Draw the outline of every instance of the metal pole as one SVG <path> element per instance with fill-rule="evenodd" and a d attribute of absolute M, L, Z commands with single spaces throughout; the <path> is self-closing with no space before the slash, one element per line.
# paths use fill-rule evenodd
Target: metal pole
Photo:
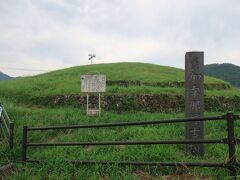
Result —
<path fill-rule="evenodd" d="M 99 92 L 99 117 L 101 113 L 101 96 Z"/>
<path fill-rule="evenodd" d="M 89 95 L 87 93 L 87 117 L 88 115 L 89 107 L 88 109 L 89 103 Z"/>
<path fill-rule="evenodd" d="M 14 124 L 12 121 L 10 124 L 10 129 L 9 140 L 9 144 L 11 150 L 13 147 L 13 134 Z"/>
<path fill-rule="evenodd" d="M 0 125 L 2 122 L 2 108 L 0 103 Z"/>
<path fill-rule="evenodd" d="M 183 167 L 212 167 L 216 168 L 217 167 L 222 168 L 226 168 L 226 164 L 222 163 L 207 163 L 201 162 L 203 163 L 195 162 L 189 162 L 185 163 L 181 162 L 155 162 L 143 161 L 145 162 L 137 161 L 104 161 L 86 160 L 70 160 L 64 162 L 73 163 L 77 165 L 80 164 L 102 164 L 113 165 L 111 164 L 118 165 L 123 165 L 142 166 L 169 166 L 178 167 L 176 166 Z M 55 162 L 55 163 L 58 161 L 53 161 L 35 160 L 30 160 L 30 159 L 26 161 L 30 163 L 38 163 Z"/>
<path fill-rule="evenodd" d="M 236 142 L 234 130 L 234 117 L 233 113 L 227 113 L 226 117 L 227 123 L 228 139 L 229 154 L 229 158 L 228 163 L 230 166 L 229 165 L 230 176 L 236 179 L 237 174 L 236 167 Z"/>
<path fill-rule="evenodd" d="M 177 144 L 223 144 L 225 140 L 221 139 L 213 139 L 211 140 L 172 140 L 154 141 L 111 141 L 93 142 L 65 142 L 47 143 L 28 143 L 27 146 L 30 147 L 38 147 L 55 146 L 73 146 L 92 145 L 153 145 L 160 144 L 164 145 Z"/>
<path fill-rule="evenodd" d="M 1 103 L 0 104 L 0 125 L 2 121 L 3 112 L 3 109 Z"/>
<path fill-rule="evenodd" d="M 179 123 L 188 121 L 188 122 L 192 121 L 203 120 L 205 121 L 210 120 L 224 120 L 226 119 L 221 116 L 216 116 L 218 117 L 197 118 L 189 118 L 171 119 L 153 120 L 141 121 L 129 122 L 125 122 L 107 123 L 97 124 L 93 124 L 83 125 L 85 124 L 79 125 L 75 125 L 61 126 L 57 126 L 39 127 L 31 127 L 27 129 L 30 131 L 42 130 L 59 129 L 69 129 L 88 128 L 94 128 L 119 127 L 124 126 L 149 125 L 159 124 L 174 123 Z"/>
<path fill-rule="evenodd" d="M 23 126 L 23 135 L 22 150 L 22 161 L 25 163 L 27 159 L 27 142 L 28 144 L 27 140 L 28 128 L 27 126 Z"/>

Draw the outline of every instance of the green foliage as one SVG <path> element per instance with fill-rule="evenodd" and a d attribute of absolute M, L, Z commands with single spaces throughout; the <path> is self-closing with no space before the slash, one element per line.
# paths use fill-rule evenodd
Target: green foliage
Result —
<path fill-rule="evenodd" d="M 170 161 L 195 162 L 200 161 L 215 162 L 225 162 L 227 155 L 227 145 L 205 145 L 206 154 L 203 159 L 189 157 L 184 152 L 185 145 L 114 146 L 96 146 L 71 147 L 29 148 L 28 158 L 48 160 L 56 160 L 57 163 L 50 162 L 46 164 L 21 164 L 22 127 L 26 125 L 31 126 L 45 126 L 66 125 L 138 121 L 164 119 L 183 117 L 183 104 L 184 90 L 183 86 L 184 76 L 184 71 L 179 69 L 148 64 L 138 63 L 117 63 L 113 64 L 104 64 L 74 67 L 45 74 L 0 83 L 0 97 L 7 110 L 10 117 L 15 123 L 14 140 L 14 149 L 10 150 L 0 139 L 0 166 L 10 162 L 16 163 L 19 171 L 8 179 L 102 179 L 106 178 L 115 179 L 142 179 L 134 172 L 143 171 L 153 178 L 161 179 L 165 175 L 175 173 L 177 168 L 158 167 L 124 167 L 113 165 L 102 166 L 98 165 L 86 165 L 76 166 L 70 163 L 64 163 L 63 159 L 98 160 L 155 161 Z M 41 142 L 92 141 L 155 140 L 184 139 L 184 123 L 180 124 L 172 124 L 149 126 L 137 126 L 114 128 L 105 128 L 58 131 L 47 131 L 29 132 L 29 142 Z M 87 99 L 80 94 L 80 75 L 91 71 L 96 71 L 107 75 L 108 80 L 113 82 L 122 81 L 123 85 L 115 84 L 108 86 L 102 102 L 104 109 L 101 117 L 87 117 L 83 106 Z M 239 113 L 239 89 L 233 88 L 226 82 L 214 78 L 206 77 L 205 85 L 206 89 L 205 94 L 206 109 L 210 111 L 222 111 L 220 112 L 206 112 L 205 116 L 221 115 L 229 109 Z M 228 170 L 204 168 L 184 168 L 184 172 L 197 177 L 205 175 L 219 179 L 228 178 Z M 205 137 L 211 139 L 226 138 L 226 122 L 207 122 L 205 126 Z M 240 122 L 236 121 L 236 136 L 240 136 Z M 125 87 L 124 82 L 132 82 Z M 91 101 L 95 101 L 96 97 L 92 97 Z M 240 157 L 240 153 L 237 153 L 238 160 Z"/>
<path fill-rule="evenodd" d="M 127 80 L 118 80 L 112 81 L 114 80 L 110 80 L 106 82 L 107 84 L 107 86 L 113 86 L 128 87 L 132 86 L 137 87 L 154 87 L 167 88 L 171 87 L 178 88 L 183 88 L 184 86 L 184 81 L 171 81 L 153 82 L 146 82 Z M 210 90 L 215 89 L 220 90 L 231 89 L 231 85 L 227 83 L 223 82 L 219 82 L 217 83 L 206 83 L 204 84 L 204 88 Z"/>
<path fill-rule="evenodd" d="M 80 75 L 85 74 L 89 72 L 98 72 L 106 75 L 108 80 L 113 81 L 119 80 L 136 82 L 140 81 L 146 84 L 164 84 L 166 88 L 173 87 L 176 89 L 176 82 L 183 85 L 184 79 L 184 70 L 165 66 L 161 66 L 157 65 L 140 63 L 114 63 L 110 64 L 98 64 L 75 67 L 69 68 L 35 76 L 16 79 L 10 81 L 0 82 L 0 93 L 6 97 L 19 103 L 29 103 L 33 97 L 54 95 L 65 94 L 75 94 L 80 93 Z M 222 86 L 229 86 L 229 84 L 221 80 L 209 77 L 205 77 L 205 83 L 212 87 L 210 84 L 226 84 Z M 154 87 L 148 87 L 147 91 L 156 88 Z M 121 87 L 117 93 L 121 93 L 122 88 Z"/>
<path fill-rule="evenodd" d="M 221 79 L 231 83 L 231 84 L 235 86 L 240 87 L 240 67 L 229 63 L 225 63 L 223 64 L 214 64 L 206 65 L 204 68 L 205 73 L 206 75 Z"/>
<path fill-rule="evenodd" d="M 114 94 L 110 95 L 106 95 L 102 97 L 102 102 L 101 102 L 103 109 L 112 111 L 121 112 L 129 111 L 160 112 L 184 112 L 184 94 L 152 94 L 148 94 L 124 94 L 120 95 Z M 76 93 L 71 95 L 63 95 L 40 97 L 36 97 L 32 99 L 32 105 L 48 106 L 52 107 L 59 106 L 57 107 L 63 106 L 84 107 L 86 104 L 86 96 L 77 95 Z M 205 96 L 204 100 L 205 104 L 205 110 L 208 111 L 217 112 L 236 111 L 240 111 L 240 96 L 215 96 L 214 94 L 210 96 Z M 90 96 L 90 105 L 98 107 L 98 96 Z"/>
<path fill-rule="evenodd" d="M 75 159 L 86 160 L 110 160 L 143 161 L 166 161 L 195 162 L 199 161 L 216 162 L 225 162 L 227 155 L 227 145 L 205 145 L 205 149 L 206 153 L 204 159 L 195 158 L 187 156 L 184 152 L 184 145 L 168 145 L 112 146 L 94 146 L 72 147 L 29 148 L 28 157 L 32 159 L 40 159 L 50 161 L 57 161 L 57 163 L 50 162 L 46 164 L 22 164 L 20 159 L 21 151 L 22 125 L 35 126 L 70 125 L 77 124 L 120 122 L 127 122 L 149 120 L 165 119 L 183 117 L 183 113 L 174 113 L 168 114 L 164 113 L 128 112 L 122 114 L 104 111 L 102 117 L 86 117 L 85 109 L 69 107 L 49 108 L 30 107 L 15 105 L 3 99 L 5 105 L 10 116 L 15 121 L 15 148 L 11 150 L 2 142 L 0 152 L 1 157 L 0 161 L 0 165 L 6 164 L 10 161 L 16 163 L 18 167 L 18 172 L 13 175 L 10 179 L 57 179 L 60 177 L 62 179 L 100 179 L 107 176 L 111 179 L 140 179 L 133 173 L 137 171 L 143 171 L 151 176 L 160 179 L 163 175 L 171 174 L 176 172 L 176 168 L 161 167 L 157 168 L 107 165 L 103 166 L 99 165 L 84 165 L 76 166 L 70 163 L 63 163 L 65 159 L 71 160 Z M 126 127 L 71 130 L 64 131 L 58 130 L 29 132 L 29 142 L 64 142 L 69 141 L 73 142 L 82 141 L 121 141 L 125 140 L 129 141 L 134 140 L 159 140 L 180 139 L 184 139 L 184 123 L 178 124 L 153 125 L 145 126 L 134 126 Z M 205 138 L 212 139 L 224 138 L 227 136 L 226 129 L 226 122 L 207 122 L 205 125 Z M 206 175 L 219 179 L 228 178 L 228 171 L 223 169 L 201 168 L 183 168 L 184 172 L 195 176 Z M 236 121 L 236 135 L 240 137 L 240 122 Z M 206 116 L 222 115 L 222 113 L 205 113 Z M 236 157 L 240 158 L 239 152 Z"/>

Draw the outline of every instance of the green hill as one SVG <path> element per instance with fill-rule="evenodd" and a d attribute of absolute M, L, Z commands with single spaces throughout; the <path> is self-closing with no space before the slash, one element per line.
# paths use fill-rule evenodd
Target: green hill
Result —
<path fill-rule="evenodd" d="M 104 94 L 103 104 L 105 104 L 104 109 L 116 111 L 148 111 L 161 112 L 170 110 L 171 111 L 182 111 L 184 107 L 184 70 L 176 68 L 151 64 L 139 63 L 112 63 L 108 64 L 98 64 L 81 66 L 69 68 L 35 76 L 18 79 L 11 81 L 0 82 L 0 91 L 1 95 L 17 103 L 32 105 L 57 106 L 71 105 L 76 106 L 85 106 L 85 96 L 80 91 L 80 75 L 92 72 L 106 74 L 108 82 L 107 90 Z M 230 86 L 230 84 L 222 80 L 205 76 L 205 82 L 206 108 L 210 111 L 220 111 L 227 108 L 237 110 L 238 109 L 238 100 L 240 96 L 240 91 L 237 89 Z M 122 84 L 128 83 L 127 87 Z M 237 103 L 231 103 L 233 101 Z"/>
<path fill-rule="evenodd" d="M 44 164 L 23 164 L 21 161 L 23 126 L 48 126 L 105 123 L 118 122 L 127 122 L 175 118 L 184 117 L 184 70 L 158 65 L 138 63 L 116 63 L 112 64 L 102 64 L 74 67 L 35 76 L 0 82 L 0 99 L 14 123 L 14 149 L 10 150 L 6 144 L 0 138 L 0 167 L 10 162 L 15 163 L 19 170 L 8 179 L 60 179 L 106 179 L 141 179 L 140 173 L 147 174 L 150 179 L 161 179 L 166 175 L 182 172 L 198 179 L 202 176 L 218 179 L 228 178 L 228 170 L 217 168 L 185 168 L 173 167 L 169 168 L 161 167 L 136 167 L 109 165 L 76 165 L 63 161 L 76 159 L 81 160 L 141 161 L 178 162 L 225 162 L 227 155 L 227 145 L 205 144 L 205 158 L 191 157 L 185 153 L 185 145 L 167 145 L 97 146 L 63 147 L 28 148 L 28 158 L 45 160 L 51 162 Z M 29 132 L 28 138 L 29 142 L 39 143 L 72 142 L 131 141 L 137 140 L 144 141 L 185 139 L 184 123 L 174 124 L 106 128 L 73 130 L 58 130 Z M 79 102 L 82 97 L 80 93 L 80 75 L 90 72 L 106 73 L 107 79 L 118 83 L 108 86 L 101 105 L 109 104 L 108 108 L 103 108 L 101 117 L 86 117 L 86 108 L 82 106 L 71 106 L 71 100 Z M 207 88 L 205 96 L 206 108 L 205 116 L 211 116 L 222 115 L 229 110 L 239 112 L 240 93 L 238 89 L 232 87 L 224 81 L 206 76 L 205 84 Z M 205 124 L 205 139 L 220 139 L 227 138 L 226 123 L 212 121 Z M 126 87 L 120 84 L 124 81 L 129 82 L 130 86 Z M 59 103 L 54 106 L 47 106 L 50 102 Z M 239 137 L 240 131 L 236 127 L 236 136 Z M 124 113 L 119 113 L 119 108 L 123 108 Z M 236 153 L 237 158 L 240 159 L 240 153 Z M 140 86 L 134 83 L 140 81 Z M 238 128 L 240 122 L 236 122 Z M 42 105 L 43 100 L 46 104 Z"/>
<path fill-rule="evenodd" d="M 212 64 L 206 65 L 204 70 L 206 75 L 221 79 L 231 83 L 231 84 L 235 86 L 240 87 L 240 67 L 233 64 L 228 63 L 224 63 L 222 64 Z"/>
<path fill-rule="evenodd" d="M 120 87 L 116 87 L 112 86 L 107 88 L 107 93 L 136 93 L 153 92 L 159 93 L 164 91 L 168 92 L 170 90 L 166 87 L 171 88 L 171 92 L 176 92 L 183 91 L 184 77 L 184 70 L 171 67 L 155 65 L 154 64 L 136 63 L 113 63 L 109 64 L 102 64 L 88 65 L 69 68 L 35 76 L 16 79 L 10 82 L 0 82 L 0 93 L 6 96 L 12 97 L 14 99 L 20 99 L 21 101 L 27 98 L 39 96 L 43 96 L 65 94 L 80 94 L 80 75 L 90 72 L 94 72 L 99 73 L 106 74 L 108 80 L 114 80 L 137 81 L 156 84 L 161 83 L 165 84 L 165 89 L 150 87 L 133 87 L 128 89 Z M 228 87 L 229 84 L 221 80 L 209 77 L 206 77 L 205 80 L 206 84 L 219 84 Z M 171 87 L 171 83 L 175 84 L 174 82 L 182 85 L 182 88 Z"/>
<path fill-rule="evenodd" d="M 2 80 L 6 80 L 13 79 L 13 78 L 1 72 L 0 73 L 0 82 Z"/>

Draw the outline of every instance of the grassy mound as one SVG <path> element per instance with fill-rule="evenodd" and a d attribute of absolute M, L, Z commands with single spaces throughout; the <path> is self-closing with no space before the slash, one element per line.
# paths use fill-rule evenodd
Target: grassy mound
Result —
<path fill-rule="evenodd" d="M 95 72 L 106 74 L 109 81 L 110 79 L 112 84 L 107 89 L 106 98 L 113 100 L 112 104 L 118 105 L 117 108 L 125 109 L 129 107 L 134 107 L 134 101 L 144 102 L 140 108 L 151 108 L 150 104 L 156 104 L 156 102 L 148 101 L 144 99 L 153 100 L 157 97 L 162 98 L 157 102 L 163 102 L 170 107 L 174 106 L 182 108 L 183 105 L 176 104 L 179 97 L 183 103 L 184 88 L 179 86 L 184 83 L 184 70 L 156 65 L 139 63 L 116 63 L 114 64 L 101 64 L 75 67 L 35 76 L 18 79 L 6 82 L 0 82 L 0 98 L 7 110 L 11 119 L 15 121 L 14 142 L 14 149 L 10 150 L 3 141 L 0 141 L 0 166 L 12 162 L 17 164 L 18 170 L 10 179 L 80 179 L 125 179 L 140 179 L 139 172 L 149 175 L 151 179 L 161 179 L 164 175 L 173 174 L 177 171 L 176 167 L 172 168 L 156 167 L 152 168 L 146 167 L 125 167 L 106 165 L 107 166 L 94 165 L 90 166 L 82 165 L 79 167 L 60 161 L 64 159 L 100 160 L 153 161 L 214 162 L 225 162 L 227 155 L 227 146 L 207 144 L 205 146 L 206 153 L 203 159 L 191 157 L 184 153 L 185 145 L 113 146 L 102 146 L 64 147 L 42 148 L 38 149 L 30 148 L 28 152 L 28 158 L 48 160 L 57 160 L 59 163 L 35 164 L 21 164 L 21 157 L 22 129 L 23 125 L 34 126 L 44 126 L 67 125 L 95 123 L 126 122 L 163 119 L 183 117 L 184 113 L 174 111 L 170 113 L 142 112 L 132 112 L 118 113 L 116 108 L 109 105 L 107 109 L 112 111 L 103 111 L 103 116 L 99 117 L 87 117 L 85 108 L 79 107 L 67 106 L 73 103 L 79 103 L 80 89 L 80 75 L 89 72 Z M 87 130 L 32 132 L 29 135 L 29 142 L 47 142 L 51 143 L 55 142 L 76 141 L 111 141 L 154 140 L 184 139 L 184 123 L 180 124 L 171 124 L 152 126 L 142 126 L 118 128 L 106 128 L 94 130 Z M 240 97 L 239 90 L 232 88 L 228 83 L 214 78 L 206 77 L 204 82 L 209 86 L 216 85 L 214 86 L 230 87 L 226 89 L 209 88 L 206 92 L 207 99 L 214 107 L 218 104 L 222 104 L 223 108 L 230 107 L 228 103 L 234 100 L 239 102 L 239 98 L 234 98 L 233 96 Z M 217 168 L 183 168 L 183 172 L 197 177 L 204 176 L 216 177 L 214 179 L 223 179 L 228 177 L 228 171 Z M 226 138 L 226 122 L 208 122 L 205 127 L 205 135 L 206 139 Z M 31 106 L 40 102 L 45 103 L 57 102 L 60 106 Z M 225 112 L 205 112 L 206 116 L 222 115 Z M 239 137 L 240 133 L 239 129 L 240 125 L 238 120 L 236 123 L 236 136 Z M 227 97 L 223 100 L 220 98 L 212 99 L 208 99 L 217 95 Z M 168 96 L 172 96 L 173 100 L 170 102 Z M 116 104 L 114 98 L 120 101 Z M 236 156 L 240 159 L 240 152 Z M 126 82 L 130 84 L 125 87 Z M 119 83 L 125 84 L 122 87 Z M 162 107 L 160 103 L 158 109 Z M 227 99 L 231 96 L 230 100 Z"/>
<path fill-rule="evenodd" d="M 156 93 L 158 94 L 163 92 L 174 93 L 183 93 L 184 77 L 184 70 L 171 67 L 155 65 L 154 64 L 136 63 L 113 63 L 109 64 L 100 64 L 81 66 L 55 71 L 35 76 L 23 78 L 5 82 L 0 82 L 0 92 L 2 95 L 18 102 L 31 102 L 33 97 L 57 95 L 72 94 L 80 94 L 80 75 L 92 72 L 106 74 L 107 78 L 112 85 L 107 87 L 107 93 L 114 94 L 125 94 L 132 93 L 136 94 L 143 93 Z M 205 83 L 209 90 L 213 84 L 213 88 L 218 84 L 222 87 L 230 87 L 229 84 L 221 80 L 209 77 L 205 77 Z M 111 82 L 123 82 L 121 81 L 132 82 L 139 82 L 143 84 L 140 86 L 132 86 L 126 89 Z M 234 95 L 238 94 L 239 91 L 233 90 Z M 222 88 L 225 90 L 217 93 L 225 93 L 226 88 Z M 176 87 L 180 85 L 183 87 Z"/>

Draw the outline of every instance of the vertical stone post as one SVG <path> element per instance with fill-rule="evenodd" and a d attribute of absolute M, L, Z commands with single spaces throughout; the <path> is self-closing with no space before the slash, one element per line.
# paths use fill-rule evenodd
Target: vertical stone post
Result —
<path fill-rule="evenodd" d="M 185 56 L 185 117 L 189 118 L 190 117 L 204 117 L 204 52 L 187 52 Z M 185 126 L 186 128 L 186 139 L 191 140 L 204 139 L 204 122 L 202 121 L 197 121 L 195 122 L 186 122 Z M 204 144 L 188 144 L 186 147 L 186 152 L 194 156 L 204 156 Z"/>

